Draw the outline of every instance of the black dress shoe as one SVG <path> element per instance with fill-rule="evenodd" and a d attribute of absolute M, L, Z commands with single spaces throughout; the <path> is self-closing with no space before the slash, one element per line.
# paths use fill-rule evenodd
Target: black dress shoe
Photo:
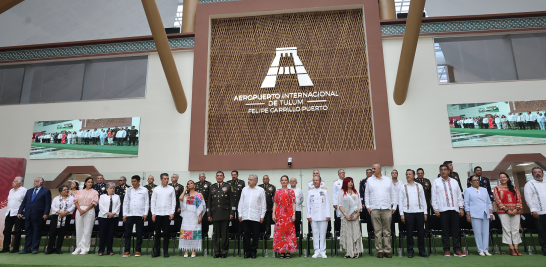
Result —
<path fill-rule="evenodd" d="M 56 254 L 60 254 L 59 255 L 64 253 L 60 251 L 57 251 Z"/>
<path fill-rule="evenodd" d="M 414 253 L 412 252 L 408 252 L 408 256 L 406 257 L 411 258 L 415 257 L 414 256 Z"/>
<path fill-rule="evenodd" d="M 22 251 L 21 251 L 17 254 L 24 254 L 31 253 L 24 250 Z"/>
<path fill-rule="evenodd" d="M 250 255 L 245 253 L 244 258 L 245 259 L 251 258 L 250 257 Z"/>
<path fill-rule="evenodd" d="M 225 255 L 221 255 L 221 258 L 227 258 L 227 256 Z"/>
<path fill-rule="evenodd" d="M 419 257 L 421 257 L 428 258 L 429 256 L 425 253 L 419 253 Z"/>
<path fill-rule="evenodd" d="M 11 251 L 9 252 L 11 253 L 19 253 L 19 250 L 15 250 L 15 249 Z"/>
<path fill-rule="evenodd" d="M 32 254 L 38 254 L 38 250 L 32 250 Z"/>
<path fill-rule="evenodd" d="M 164 252 L 164 257 L 167 258 L 169 257 L 169 253 L 168 252 Z"/>
<path fill-rule="evenodd" d="M 215 254 L 213 258 L 220 258 L 221 256 L 217 254 L 216 255 Z"/>
<path fill-rule="evenodd" d="M 153 258 L 159 257 L 159 254 L 156 254 L 152 253 L 151 256 Z"/>
<path fill-rule="evenodd" d="M 53 252 L 48 250 L 44 253 L 47 255 L 54 253 Z"/>
<path fill-rule="evenodd" d="M 252 253 L 251 256 L 252 259 L 256 259 L 256 253 Z"/>
<path fill-rule="evenodd" d="M 8 250 L 1 250 L 0 253 L 7 253 L 11 251 Z"/>

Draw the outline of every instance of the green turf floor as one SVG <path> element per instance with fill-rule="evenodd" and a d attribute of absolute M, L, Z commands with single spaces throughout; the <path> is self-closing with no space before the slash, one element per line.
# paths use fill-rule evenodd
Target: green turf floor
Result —
<path fill-rule="evenodd" d="M 51 148 L 66 149 L 95 152 L 114 153 L 121 154 L 138 155 L 138 146 L 118 146 L 114 145 L 110 146 L 106 145 L 100 146 L 102 145 L 80 145 L 47 143 L 39 143 L 33 142 L 31 146 L 35 146 Z M 124 143 L 127 144 L 127 142 Z"/>
<path fill-rule="evenodd" d="M 220 266 L 224 267 L 241 266 L 278 266 L 283 263 L 295 266 L 336 266 L 337 264 L 346 265 L 389 266 L 434 266 L 438 267 L 453 266 L 461 267 L 472 266 L 545 266 L 546 257 L 541 254 L 536 255 L 524 255 L 520 257 L 496 254 L 491 257 L 478 257 L 475 247 L 469 247 L 469 256 L 463 258 L 453 257 L 447 258 L 443 256 L 441 247 L 437 247 L 437 256 L 432 255 L 428 258 L 416 257 L 412 259 L 395 256 L 391 259 L 379 259 L 368 254 L 366 237 L 364 239 L 365 255 L 358 259 L 343 259 L 343 252 L 336 256 L 331 256 L 329 247 L 327 251 L 328 259 L 316 259 L 300 256 L 298 252 L 292 254 L 292 259 L 281 259 L 272 257 L 272 252 L 269 248 L 267 258 L 262 257 L 262 250 L 258 249 L 258 259 L 245 259 L 239 256 L 234 257 L 231 249 L 226 259 L 215 259 L 210 256 L 204 258 L 199 251 L 196 258 L 186 258 L 179 256 L 177 249 L 176 256 L 172 256 L 172 242 L 169 250 L 170 258 L 153 258 L 149 255 L 145 255 L 146 239 L 143 243 L 143 256 L 123 258 L 117 253 L 113 256 L 99 256 L 94 254 L 84 255 L 72 255 L 67 252 L 67 247 L 63 248 L 64 255 L 44 255 L 42 246 L 39 254 L 35 255 L 29 254 L 21 255 L 0 253 L 0 266 L 178 266 L 186 264 L 190 266 Z M 119 241 L 115 239 L 114 251 L 118 253 Z M 468 237 L 469 246 L 474 244 L 474 237 Z M 436 238 L 436 246 L 441 245 L 441 240 Z M 271 248 L 271 241 L 268 241 L 268 247 Z M 506 249 L 505 244 L 501 249 Z M 523 245 L 520 249 L 523 253 Z M 230 245 L 234 244 L 230 240 Z"/>
<path fill-rule="evenodd" d="M 546 131 L 540 130 L 510 130 L 488 129 L 482 129 L 460 128 L 451 128 L 451 132 L 456 133 L 465 133 L 480 134 L 497 135 L 510 136 L 527 137 L 542 138 L 546 138 Z"/>

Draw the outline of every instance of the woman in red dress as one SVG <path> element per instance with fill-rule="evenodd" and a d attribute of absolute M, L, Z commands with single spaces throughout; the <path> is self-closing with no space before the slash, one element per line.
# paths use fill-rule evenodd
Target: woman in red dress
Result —
<path fill-rule="evenodd" d="M 297 252 L 297 241 L 295 233 L 295 227 L 294 223 L 295 219 L 295 208 L 296 202 L 294 190 L 288 188 L 289 178 L 285 174 L 281 178 L 281 182 L 282 188 L 277 190 L 274 197 L 274 204 L 272 214 L 273 214 L 272 218 L 275 223 L 274 231 L 273 250 L 275 252 L 281 253 L 280 257 L 281 259 L 290 258 L 290 252 Z"/>
<path fill-rule="evenodd" d="M 495 129 L 495 126 L 493 124 L 493 117 L 492 119 L 491 115 L 489 115 L 488 118 L 489 129 Z"/>
<path fill-rule="evenodd" d="M 497 211 L 499 218 L 502 224 L 503 232 L 503 238 L 502 242 L 509 245 L 511 256 L 522 256 L 522 254 L 519 250 L 518 245 L 521 241 L 519 230 L 520 226 L 520 218 L 522 207 L 522 201 L 520 193 L 517 187 L 513 186 L 509 176 L 505 172 L 501 172 L 499 176 L 500 185 L 497 185 L 494 189 L 494 197 L 498 208 Z"/>
<path fill-rule="evenodd" d="M 65 144 L 66 140 L 66 135 L 67 137 L 66 132 L 63 132 L 62 135 L 62 144 Z"/>

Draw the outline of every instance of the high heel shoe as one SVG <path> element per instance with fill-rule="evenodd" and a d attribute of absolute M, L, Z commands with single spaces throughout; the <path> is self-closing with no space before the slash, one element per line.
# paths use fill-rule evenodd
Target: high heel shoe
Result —
<path fill-rule="evenodd" d="M 510 254 L 513 256 L 518 256 L 518 255 L 515 249 L 511 248 L 508 250 L 510 250 Z"/>
<path fill-rule="evenodd" d="M 522 256 L 522 254 L 519 250 L 519 248 L 516 248 L 514 249 L 517 254 L 517 256 Z"/>

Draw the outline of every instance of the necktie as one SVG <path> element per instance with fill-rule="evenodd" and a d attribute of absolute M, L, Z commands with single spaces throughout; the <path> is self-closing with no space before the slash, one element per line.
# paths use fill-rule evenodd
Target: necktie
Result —
<path fill-rule="evenodd" d="M 112 197 L 110 197 L 110 201 L 109 212 L 112 212 L 113 204 Z"/>
<path fill-rule="evenodd" d="M 35 198 L 37 193 L 37 189 L 35 189 L 32 196 L 31 200 L 32 202 Z"/>

